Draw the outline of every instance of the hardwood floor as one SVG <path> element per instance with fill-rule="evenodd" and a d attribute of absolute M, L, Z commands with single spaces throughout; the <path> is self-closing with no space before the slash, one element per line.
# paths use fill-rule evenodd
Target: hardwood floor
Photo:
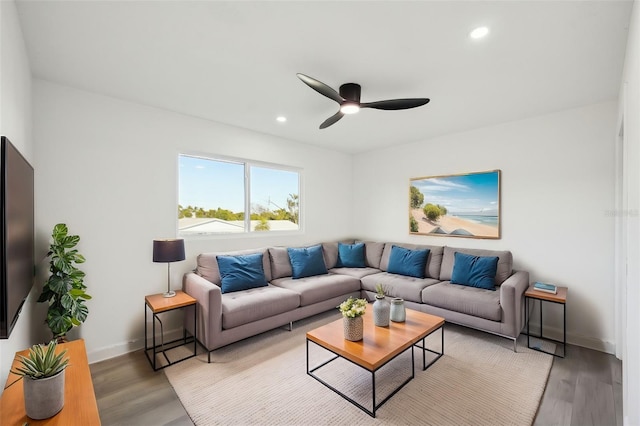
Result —
<path fill-rule="evenodd" d="M 546 389 L 534 425 L 622 425 L 622 363 L 611 355 L 569 344 L 566 359 L 555 358 Z M 104 426 L 115 425 L 157 426 L 162 425 L 193 425 L 162 370 L 154 373 L 142 351 L 132 353 L 90 365 L 101 421 Z"/>

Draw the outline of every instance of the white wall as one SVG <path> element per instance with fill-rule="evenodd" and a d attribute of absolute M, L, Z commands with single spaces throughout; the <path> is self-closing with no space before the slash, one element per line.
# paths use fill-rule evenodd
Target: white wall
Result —
<path fill-rule="evenodd" d="M 438 138 L 397 148 L 366 153 L 354 156 L 354 235 L 385 241 L 402 241 L 427 244 L 512 250 L 514 257 L 514 268 L 530 271 L 532 281 L 539 280 L 569 287 L 567 311 L 568 319 L 567 329 L 569 342 L 612 352 L 614 339 L 613 311 L 614 195 L 614 158 L 616 103 L 610 102 Z M 410 236 L 408 232 L 408 190 L 410 178 L 481 171 L 501 169 L 501 240 L 489 240 L 448 237 Z M 561 330 L 561 309 L 555 309 L 547 316 L 550 333 Z"/>
<path fill-rule="evenodd" d="M 42 253 L 46 252 L 48 234 L 57 222 L 66 222 L 71 232 L 82 236 L 78 249 L 88 259 L 82 268 L 87 274 L 88 293 L 92 295 L 88 319 L 78 331 L 85 340 L 90 362 L 123 353 L 143 346 L 144 295 L 162 292 L 166 289 L 166 265 L 152 262 L 152 239 L 174 237 L 176 233 L 177 196 L 177 157 L 180 152 L 199 152 L 252 159 L 302 168 L 305 233 L 293 236 L 232 237 L 186 240 L 187 261 L 171 265 L 173 288 L 180 288 L 182 273 L 194 268 L 196 255 L 202 252 L 274 245 L 296 245 L 347 237 L 350 231 L 351 203 L 351 156 L 211 122 L 61 86 L 38 80 L 34 80 L 34 133 L 38 194 L 37 227 L 41 240 L 38 245 Z"/>
<path fill-rule="evenodd" d="M 33 164 L 33 145 L 31 137 L 31 74 L 21 29 L 18 19 L 15 5 L 13 1 L 0 1 L 0 134 L 7 136 L 20 152 Z M 38 295 L 32 291 L 25 304 L 9 339 L 0 341 L 0 382 L 3 388 L 13 359 L 14 353 L 35 343 L 31 334 L 36 310 L 34 299 Z"/>
<path fill-rule="evenodd" d="M 640 171 L 638 167 L 640 161 L 640 5 L 636 0 L 633 7 L 630 23 L 622 85 L 620 96 L 621 102 L 620 114 L 624 121 L 624 133 L 625 175 L 621 178 L 624 182 L 623 209 L 618 217 L 626 221 L 626 241 L 623 237 L 624 246 L 620 254 L 626 254 L 626 259 L 622 259 L 622 277 L 626 268 L 626 283 L 621 299 L 621 303 L 626 303 L 626 318 L 622 321 L 624 345 L 623 358 L 623 401 L 624 425 L 640 425 L 640 407 L 638 403 L 640 394 L 640 242 Z"/>

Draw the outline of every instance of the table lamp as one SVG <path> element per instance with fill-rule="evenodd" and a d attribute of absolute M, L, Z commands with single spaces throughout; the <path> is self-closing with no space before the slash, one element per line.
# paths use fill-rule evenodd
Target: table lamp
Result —
<path fill-rule="evenodd" d="M 177 294 L 170 289 L 170 263 L 173 262 L 185 260 L 184 239 L 163 239 L 161 240 L 153 240 L 153 262 L 167 263 L 168 267 L 167 278 L 167 292 L 162 295 L 165 297 L 173 297 Z"/>

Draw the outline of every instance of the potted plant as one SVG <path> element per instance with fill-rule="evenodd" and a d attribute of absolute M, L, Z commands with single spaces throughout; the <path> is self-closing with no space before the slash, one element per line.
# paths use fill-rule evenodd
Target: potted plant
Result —
<path fill-rule="evenodd" d="M 66 349 L 56 354 L 57 341 L 53 340 L 46 346 L 36 345 L 30 348 L 27 357 L 19 355 L 20 366 L 10 371 L 23 379 L 25 408 L 27 416 L 33 419 L 44 419 L 54 416 L 64 407 L 64 394 L 65 376 L 64 371 L 68 364 L 69 360 L 66 356 Z"/>
<path fill-rule="evenodd" d="M 350 297 L 338 306 L 338 308 L 343 316 L 344 334 L 345 340 L 358 341 L 363 339 L 363 321 L 362 316 L 365 312 L 367 304 L 367 299 L 357 299 Z"/>
<path fill-rule="evenodd" d="M 84 278 L 86 274 L 74 265 L 84 263 L 85 259 L 74 247 L 78 244 L 80 237 L 76 235 L 68 235 L 68 227 L 61 223 L 54 226 L 52 234 L 52 242 L 47 255 L 50 259 L 50 275 L 37 302 L 47 302 L 49 305 L 46 322 L 52 333 L 55 340 L 64 341 L 66 337 L 66 333 L 74 327 L 79 325 L 87 319 L 88 311 L 85 301 L 92 298 L 85 291 Z"/>
<path fill-rule="evenodd" d="M 390 315 L 390 305 L 386 299 L 386 297 L 383 286 L 380 282 L 375 286 L 376 292 L 376 300 L 373 305 L 374 313 L 374 324 L 377 326 L 386 327 L 389 325 Z"/>

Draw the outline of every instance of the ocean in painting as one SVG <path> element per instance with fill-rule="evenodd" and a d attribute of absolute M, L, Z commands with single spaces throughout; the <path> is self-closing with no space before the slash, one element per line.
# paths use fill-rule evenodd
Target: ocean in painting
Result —
<path fill-rule="evenodd" d="M 471 215 L 455 214 L 449 213 L 450 216 L 460 217 L 458 218 L 462 219 L 467 220 L 474 223 L 483 224 L 496 227 L 498 226 L 498 216 Z"/>

